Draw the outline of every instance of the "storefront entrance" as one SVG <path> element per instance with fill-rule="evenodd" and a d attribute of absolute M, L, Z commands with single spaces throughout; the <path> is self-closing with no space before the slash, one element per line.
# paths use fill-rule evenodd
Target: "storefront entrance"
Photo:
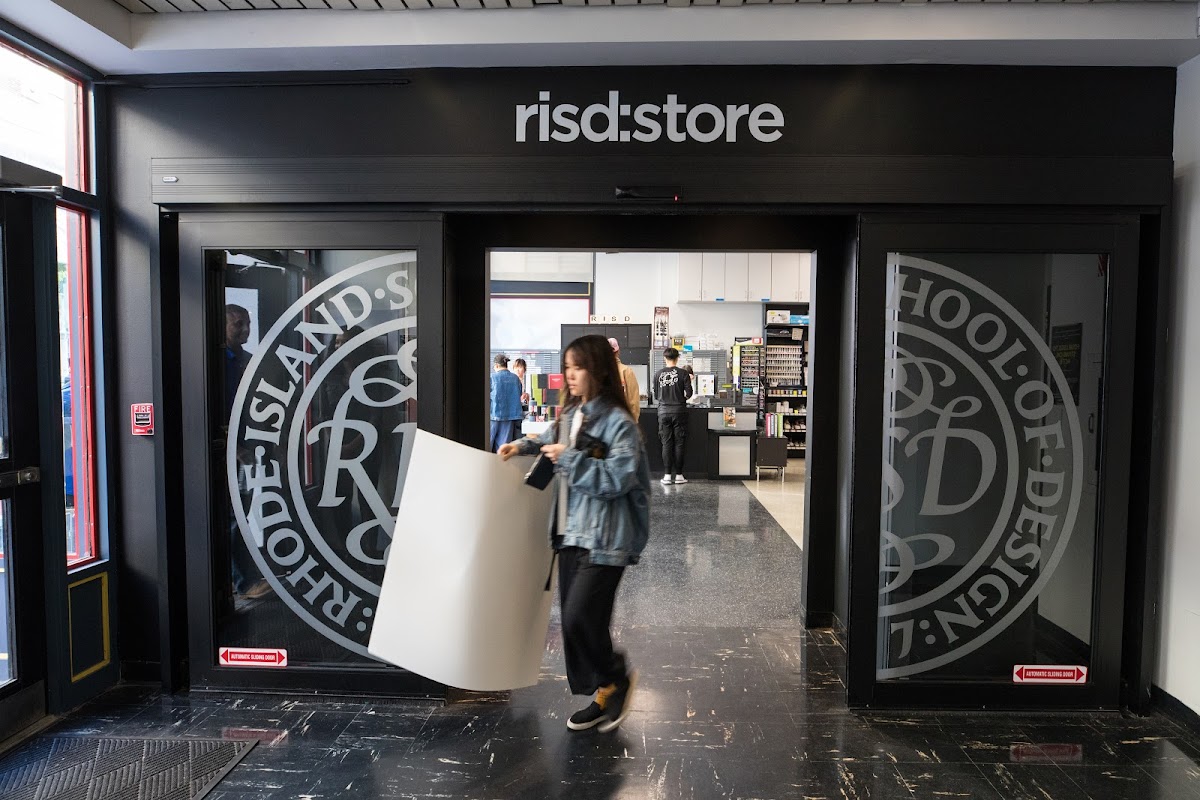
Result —
<path fill-rule="evenodd" d="M 418 427 L 485 448 L 487 396 L 479 367 L 486 349 L 487 253 L 491 248 L 802 249 L 816 253 L 803 579 L 804 625 L 840 628 L 849 653 L 847 702 L 852 706 L 1114 707 L 1119 703 L 1129 474 L 1138 228 L 1134 218 L 1041 218 L 951 224 L 920 217 L 834 217 L 731 213 L 715 215 L 413 215 L 375 211 L 213 213 L 190 210 L 179 214 L 181 366 L 194 392 L 182 393 L 185 445 L 210 454 L 185 466 L 192 687 L 297 688 L 378 693 L 441 691 L 421 678 L 378 664 L 365 650 L 405 467 L 405 439 Z"/>

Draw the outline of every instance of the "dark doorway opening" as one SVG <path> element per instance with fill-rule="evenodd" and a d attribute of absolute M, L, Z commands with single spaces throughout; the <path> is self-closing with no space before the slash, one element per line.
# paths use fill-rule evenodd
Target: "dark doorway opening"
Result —
<path fill-rule="evenodd" d="M 646 209 L 640 213 L 616 214 L 581 211 L 565 213 L 460 214 L 446 216 L 447 292 L 456 301 L 447 318 L 447 348 L 452 368 L 447 393 L 456 411 L 450 435 L 465 444 L 487 448 L 488 389 L 479 376 L 483 355 L 488 353 L 489 285 L 488 252 L 492 250 L 689 251 L 813 251 L 816 255 L 814 290 L 811 306 L 827 310 L 814 316 L 812 329 L 811 378 L 813 389 L 809 395 L 804 519 L 804 573 L 799 583 L 804 624 L 809 627 L 841 626 L 846 616 L 838 616 L 836 597 L 848 588 L 836 569 L 838 543 L 848 528 L 837 519 L 839 372 L 845 333 L 842 294 L 852 289 L 844 274 L 854 261 L 856 217 L 851 215 L 799 215 L 769 210 L 715 210 L 703 213 L 664 213 L 658 209 Z"/>

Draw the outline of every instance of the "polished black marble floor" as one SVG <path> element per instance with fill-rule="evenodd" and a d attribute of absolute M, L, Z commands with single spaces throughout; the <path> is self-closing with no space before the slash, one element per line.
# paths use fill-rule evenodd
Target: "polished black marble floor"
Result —
<path fill-rule="evenodd" d="M 556 625 L 552 624 L 539 684 L 504 695 L 470 696 L 450 703 L 261 695 L 159 695 L 152 687 L 120 686 L 52 727 L 50 733 L 254 739 L 260 743 L 209 797 L 217 799 L 346 798 L 614 799 L 797 798 L 852 800 L 979 798 L 1029 800 L 1200 798 L 1200 738 L 1161 715 L 1136 719 L 1115 714 L 990 714 L 855 715 L 844 708 L 844 649 L 829 631 L 800 629 L 797 600 L 801 555 L 793 542 L 740 483 L 693 483 L 656 489 L 652 540 L 641 565 L 629 570 L 618 600 L 617 638 L 643 676 L 634 712 L 617 733 L 569 732 L 564 719 L 584 702 L 567 691 Z"/>

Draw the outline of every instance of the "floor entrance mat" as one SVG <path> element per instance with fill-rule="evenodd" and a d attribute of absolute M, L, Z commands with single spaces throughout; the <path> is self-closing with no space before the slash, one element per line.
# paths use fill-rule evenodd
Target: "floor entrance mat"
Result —
<path fill-rule="evenodd" d="M 207 795 L 252 748 L 256 742 L 197 739 L 150 739 L 71 736 L 38 737 L 0 758 L 0 798 L 11 800 L 196 800 Z"/>

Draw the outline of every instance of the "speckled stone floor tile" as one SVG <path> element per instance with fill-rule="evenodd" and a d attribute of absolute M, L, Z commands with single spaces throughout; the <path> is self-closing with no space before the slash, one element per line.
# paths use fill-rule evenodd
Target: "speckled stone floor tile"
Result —
<path fill-rule="evenodd" d="M 633 712 L 615 733 L 569 732 L 564 720 L 587 702 L 567 689 L 557 623 L 552 621 L 538 685 L 520 690 L 484 695 L 457 692 L 450 701 L 371 701 L 367 698 L 198 693 L 166 697 L 145 686 L 120 686 L 55 724 L 52 733 L 255 739 L 259 744 L 219 785 L 212 800 L 374 798 L 629 800 L 877 800 L 954 797 L 1053 800 L 1200 799 L 1200 737 L 1161 715 L 1141 719 L 1117 714 L 850 713 L 845 706 L 846 649 L 832 632 L 799 627 L 800 549 L 742 483 L 695 480 L 654 497 L 651 538 L 641 564 L 628 571 L 617 601 L 614 638 L 643 676 Z"/>

